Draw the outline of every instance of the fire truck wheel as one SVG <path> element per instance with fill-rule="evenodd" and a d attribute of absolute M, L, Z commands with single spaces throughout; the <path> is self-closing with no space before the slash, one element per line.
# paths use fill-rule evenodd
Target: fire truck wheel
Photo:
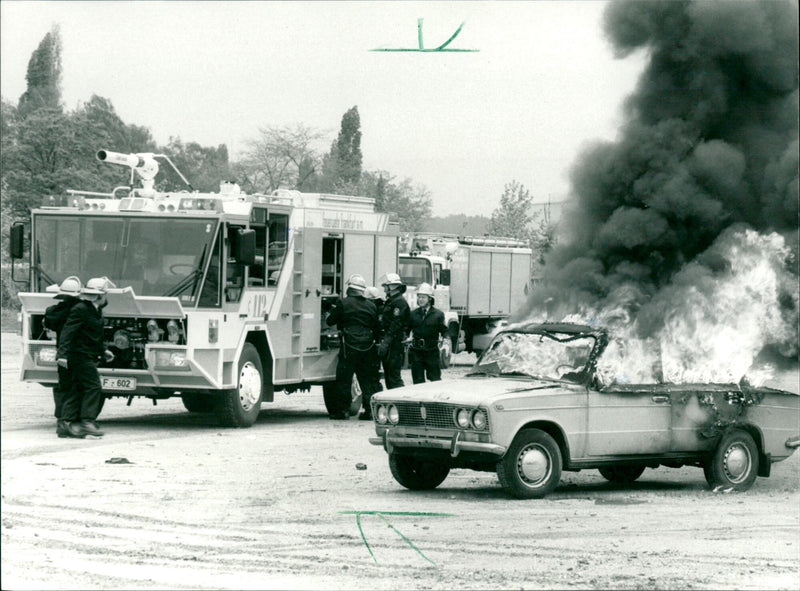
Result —
<path fill-rule="evenodd" d="M 336 399 L 337 395 L 337 382 L 327 382 L 323 384 L 323 395 L 326 409 L 330 415 L 339 411 Z M 352 380 L 351 389 L 351 403 L 348 411 L 350 416 L 354 416 L 360 413 L 362 402 L 362 392 L 356 376 L 354 375 Z"/>
<path fill-rule="evenodd" d="M 187 411 L 195 413 L 208 413 L 214 411 L 216 404 L 216 397 L 210 394 L 184 393 L 181 396 L 183 404 Z"/>
<path fill-rule="evenodd" d="M 249 343 L 245 343 L 239 360 L 237 378 L 237 388 L 224 391 L 221 397 L 218 412 L 221 424 L 227 427 L 249 427 L 254 424 L 258 416 L 263 393 L 263 373 L 261 360 L 255 347 Z"/>

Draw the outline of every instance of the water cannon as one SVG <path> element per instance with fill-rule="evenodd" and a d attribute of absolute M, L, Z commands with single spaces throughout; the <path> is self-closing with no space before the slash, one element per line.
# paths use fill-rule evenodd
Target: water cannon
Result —
<path fill-rule="evenodd" d="M 134 175 L 138 175 L 142 182 L 142 188 L 139 192 L 144 196 L 152 196 L 154 193 L 154 180 L 159 171 L 159 165 L 155 158 L 162 158 L 166 160 L 192 192 L 194 190 L 188 181 L 166 155 L 149 153 L 129 154 L 118 153 L 106 150 L 99 150 L 96 155 L 97 159 L 102 162 L 131 167 L 131 178 L 130 183 L 133 187 Z"/>

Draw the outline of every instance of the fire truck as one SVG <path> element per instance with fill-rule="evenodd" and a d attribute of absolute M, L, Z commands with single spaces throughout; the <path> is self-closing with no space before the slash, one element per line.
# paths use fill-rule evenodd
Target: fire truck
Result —
<path fill-rule="evenodd" d="M 255 422 L 262 402 L 273 402 L 275 392 L 308 391 L 312 385 L 321 385 L 328 409 L 333 396 L 340 335 L 325 323 L 325 316 L 342 292 L 349 274 L 360 273 L 371 284 L 381 275 L 397 270 L 399 229 L 386 215 L 375 211 L 374 200 L 363 197 L 279 190 L 267 195 L 243 193 L 234 183 L 222 183 L 219 194 L 192 191 L 160 192 L 154 189 L 154 180 L 164 155 L 118 153 L 100 150 L 99 161 L 131 167 L 131 183 L 107 193 L 68 190 L 66 195 L 46 197 L 41 206 L 31 211 L 28 291 L 19 294 L 22 310 L 22 380 L 50 386 L 57 382 L 55 341 L 43 326 L 43 316 L 63 278 L 74 275 L 86 282 L 91 277 L 107 276 L 117 287 L 110 289 L 104 315 L 106 344 L 116 356 L 112 362 L 99 365 L 104 396 L 142 397 L 158 400 L 179 395 L 188 411 L 216 413 L 224 426 L 249 427 Z M 15 222 L 10 233 L 11 261 L 22 259 L 27 223 Z M 353 380 L 351 414 L 357 413 L 361 403 L 358 381 Z M 134 177 L 139 177 L 142 186 L 134 188 Z"/>
<path fill-rule="evenodd" d="M 406 296 L 411 307 L 416 307 L 416 288 L 423 282 L 431 284 L 434 290 L 435 305 L 444 312 L 451 339 L 449 346 L 440 348 L 442 366 L 448 366 L 451 353 L 465 350 L 479 354 L 485 349 L 494 332 L 507 317 L 524 303 L 530 288 L 532 251 L 523 241 L 499 237 L 476 237 L 427 233 L 404 234 L 400 239 L 399 274 L 408 287 Z"/>

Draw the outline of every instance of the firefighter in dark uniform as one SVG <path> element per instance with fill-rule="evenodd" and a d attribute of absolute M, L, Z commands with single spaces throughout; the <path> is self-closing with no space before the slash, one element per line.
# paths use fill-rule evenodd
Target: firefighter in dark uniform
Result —
<path fill-rule="evenodd" d="M 81 291 L 81 301 L 72 307 L 63 328 L 57 352 L 57 364 L 69 372 L 73 386 L 63 399 L 63 419 L 68 422 L 69 436 L 81 438 L 88 435 L 100 437 L 105 433 L 98 428 L 96 421 L 103 404 L 103 393 L 97 368 L 101 358 L 108 362 L 113 361 L 113 354 L 105 348 L 102 309 L 107 303 L 106 290 L 115 286 L 106 277 L 90 279 Z"/>
<path fill-rule="evenodd" d="M 55 338 L 57 348 L 60 342 L 60 335 L 71 308 L 80 301 L 80 294 L 83 286 L 79 278 L 75 276 L 70 276 L 63 280 L 54 299 L 59 301 L 46 309 L 44 319 L 44 326 L 49 338 Z M 57 420 L 56 433 L 58 437 L 69 437 L 70 434 L 67 423 L 62 417 L 63 413 L 63 401 L 65 393 L 71 389 L 71 382 L 70 373 L 64 368 L 58 365 L 58 383 L 53 389 L 53 394 L 55 410 L 55 416 Z"/>
<path fill-rule="evenodd" d="M 448 335 L 444 314 L 441 310 L 434 308 L 433 288 L 428 284 L 422 282 L 417 291 L 417 299 L 418 307 L 410 313 L 410 325 L 412 336 L 409 352 L 409 363 L 414 384 L 423 383 L 427 377 L 428 381 L 436 381 L 441 380 L 441 375 L 439 349 L 439 337 Z"/>
<path fill-rule="evenodd" d="M 382 360 L 387 390 L 404 386 L 401 373 L 405 355 L 404 342 L 408 328 L 410 309 L 404 297 L 406 287 L 397 273 L 389 273 L 383 277 L 382 285 L 386 293 L 386 298 L 381 317 L 382 338 L 378 350 L 379 355 Z"/>
<path fill-rule="evenodd" d="M 378 288 L 373 286 L 369 286 L 365 289 L 364 298 L 375 304 L 378 317 L 379 327 L 381 322 L 384 301 L 381 296 L 383 292 Z M 373 386 L 373 394 L 384 390 L 380 380 L 381 360 L 377 353 L 376 348 L 375 362 L 371 370 Z M 366 420 L 366 418 L 371 417 L 371 409 L 367 403 L 364 407 L 366 412 L 360 417 Z M 376 342 L 380 341 L 379 337 Z"/>
<path fill-rule="evenodd" d="M 364 297 L 366 283 L 362 275 L 351 275 L 347 282 L 346 297 L 337 301 L 332 308 L 326 320 L 328 325 L 337 327 L 342 339 L 336 373 L 338 398 L 329 410 L 331 420 L 349 420 L 352 380 L 355 372 L 362 392 L 362 403 L 364 410 L 360 416 L 361 420 L 371 420 L 370 399 L 375 390 L 378 361 L 376 342 L 380 334 L 380 328 L 376 306 Z"/>

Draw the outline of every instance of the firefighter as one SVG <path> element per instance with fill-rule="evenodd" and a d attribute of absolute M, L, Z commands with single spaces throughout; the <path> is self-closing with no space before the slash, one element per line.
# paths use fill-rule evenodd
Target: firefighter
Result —
<path fill-rule="evenodd" d="M 107 303 L 106 290 L 115 286 L 106 277 L 90 279 L 81 291 L 81 301 L 72 307 L 63 328 L 57 352 L 57 365 L 69 371 L 73 388 L 64 396 L 62 417 L 68 424 L 69 436 L 79 438 L 89 435 L 100 438 L 105 434 L 97 427 L 96 420 L 103 404 L 103 393 L 97 368 L 101 357 L 107 362 L 113 361 L 113 354 L 105 348 L 102 310 Z"/>
<path fill-rule="evenodd" d="M 83 286 L 79 278 L 75 276 L 70 276 L 63 280 L 54 299 L 59 301 L 46 309 L 44 319 L 44 326 L 49 338 L 55 338 L 57 348 L 58 347 L 62 330 L 71 308 L 80 301 L 80 294 Z M 58 365 L 58 384 L 53 387 L 53 394 L 55 410 L 55 416 L 57 420 L 56 435 L 62 438 L 70 436 L 67 423 L 63 418 L 63 400 L 65 395 L 71 388 L 70 373 L 64 368 Z"/>
<path fill-rule="evenodd" d="M 441 380 L 441 374 L 439 352 L 439 342 L 440 336 L 448 336 L 448 330 L 445 324 L 444 312 L 434 307 L 434 298 L 432 286 L 427 283 L 421 283 L 417 291 L 417 299 L 418 307 L 410 313 L 410 325 L 412 336 L 409 351 L 409 363 L 414 384 L 423 383 L 427 377 L 428 381 L 436 381 Z"/>
<path fill-rule="evenodd" d="M 362 392 L 362 402 L 364 410 L 359 417 L 364 420 L 371 420 L 370 399 L 375 390 L 375 369 L 378 365 L 376 345 L 380 332 L 377 310 L 374 303 L 364 297 L 366 282 L 362 275 L 353 274 L 348 280 L 346 287 L 346 297 L 338 299 L 332 308 L 326 320 L 328 325 L 337 326 L 342 340 L 336 372 L 338 399 L 334 409 L 330 411 L 330 418 L 334 420 L 349 420 L 352 380 L 355 372 Z"/>
<path fill-rule="evenodd" d="M 381 291 L 376 287 L 370 286 L 365 289 L 364 295 L 365 299 L 371 301 L 375 304 L 378 317 L 378 322 L 380 327 L 384 301 L 381 297 Z M 377 348 L 374 361 L 374 365 L 371 369 L 373 388 L 373 393 L 384 391 L 380 380 L 381 364 L 381 360 L 377 353 Z M 360 418 L 366 419 L 371 416 L 371 409 L 368 403 L 364 403 L 364 408 L 365 412 Z M 380 343 L 380 337 L 375 341 Z"/>
<path fill-rule="evenodd" d="M 396 273 L 388 273 L 383 278 L 382 285 L 386 294 L 386 298 L 381 317 L 382 338 L 377 351 L 382 360 L 387 390 L 404 386 L 401 373 L 405 355 L 403 342 L 408 329 L 410 311 L 407 303 L 403 295 L 407 287 Z"/>

